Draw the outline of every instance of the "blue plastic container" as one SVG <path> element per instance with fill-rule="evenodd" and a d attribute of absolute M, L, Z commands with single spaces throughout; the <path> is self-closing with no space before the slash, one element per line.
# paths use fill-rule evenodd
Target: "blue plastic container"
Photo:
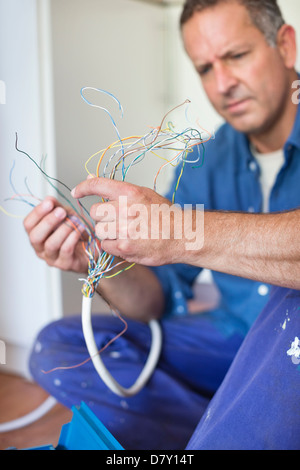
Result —
<path fill-rule="evenodd" d="M 92 412 L 86 404 L 82 402 L 80 407 L 73 407 L 72 410 L 73 414 L 71 422 L 63 425 L 58 444 L 56 448 L 51 445 L 47 445 L 35 448 L 23 449 L 24 450 L 124 450 L 123 448 L 97 417 Z"/>

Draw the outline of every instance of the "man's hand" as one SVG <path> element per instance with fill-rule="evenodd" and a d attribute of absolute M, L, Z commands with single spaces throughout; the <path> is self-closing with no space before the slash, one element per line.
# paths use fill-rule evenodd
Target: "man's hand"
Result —
<path fill-rule="evenodd" d="M 76 227 L 76 223 L 75 214 L 70 210 L 61 206 L 55 198 L 47 197 L 42 203 L 35 207 L 25 219 L 24 226 L 33 247 L 38 257 L 46 261 L 48 265 L 64 270 L 68 270 L 80 273 L 87 272 L 88 260 L 86 254 L 82 245 L 83 233 L 82 227 Z"/>
<path fill-rule="evenodd" d="M 110 254 L 117 256 L 131 262 L 149 266 L 173 263 L 179 261 L 177 257 L 183 240 L 174 237 L 174 226 L 175 214 L 179 216 L 180 225 L 182 221 L 182 210 L 178 207 L 173 206 L 169 201 L 150 189 L 119 181 L 96 177 L 89 178 L 78 185 L 72 192 L 73 197 L 80 198 L 92 195 L 98 195 L 103 201 L 95 204 L 91 208 L 90 215 L 96 221 L 95 229 L 96 235 L 101 241 L 102 249 Z"/>

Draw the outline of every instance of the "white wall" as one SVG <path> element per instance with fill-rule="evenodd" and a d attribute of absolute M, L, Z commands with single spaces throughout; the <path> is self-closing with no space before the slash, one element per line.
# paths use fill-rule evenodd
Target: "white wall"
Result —
<path fill-rule="evenodd" d="M 35 0 L 0 0 L 0 78 L 5 83 L 6 95 L 5 103 L 0 105 L 0 156 L 1 160 L 0 183 L 0 204 L 12 217 L 0 211 L 1 230 L 0 235 L 0 339 L 4 341 L 7 347 L 7 364 L 0 369 L 26 372 L 26 363 L 28 350 L 31 346 L 34 337 L 44 324 L 61 315 L 61 303 L 59 297 L 59 289 L 53 290 L 54 284 L 58 285 L 57 274 L 50 270 L 34 255 L 22 225 L 22 219 L 31 209 L 27 204 L 14 200 L 4 201 L 15 195 L 9 176 L 12 167 L 15 162 L 12 180 L 17 192 L 28 193 L 24 179 L 27 178 L 30 190 L 37 196 L 42 197 L 46 194 L 44 180 L 34 165 L 23 155 L 15 151 L 15 131 L 19 136 L 19 147 L 27 152 L 39 161 L 45 149 L 46 135 L 44 131 L 45 115 L 43 107 L 43 84 L 41 78 L 38 20 L 38 10 Z"/>
<path fill-rule="evenodd" d="M 300 51 L 300 2 L 296 0 L 278 0 L 279 5 L 282 10 L 286 23 L 291 24 L 295 28 L 296 32 L 298 51 Z M 300 71 L 300 55 L 298 52 L 297 66 L 297 70 Z"/>

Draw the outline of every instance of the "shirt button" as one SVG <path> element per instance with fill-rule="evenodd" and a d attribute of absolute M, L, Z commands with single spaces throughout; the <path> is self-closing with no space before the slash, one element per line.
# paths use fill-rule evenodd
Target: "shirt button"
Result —
<path fill-rule="evenodd" d="M 258 287 L 258 291 L 259 295 L 264 296 L 266 296 L 269 292 L 269 287 L 265 285 L 264 286 L 263 284 Z"/>
<path fill-rule="evenodd" d="M 253 172 L 255 172 L 257 168 L 257 166 L 255 162 L 253 161 L 252 160 L 249 164 L 249 169 Z"/>
<path fill-rule="evenodd" d="M 178 307 L 177 305 L 176 311 L 177 309 L 177 313 L 181 314 L 184 313 L 185 309 L 184 310 L 184 306 L 180 305 Z"/>

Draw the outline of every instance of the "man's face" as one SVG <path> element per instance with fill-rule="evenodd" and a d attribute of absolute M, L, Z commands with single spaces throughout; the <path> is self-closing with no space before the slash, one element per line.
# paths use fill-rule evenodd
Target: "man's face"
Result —
<path fill-rule="evenodd" d="M 263 132 L 272 126 L 280 114 L 288 97 L 289 84 L 287 70 L 278 49 L 269 45 L 264 36 L 252 23 L 246 8 L 235 2 L 230 3 L 223 3 L 196 13 L 183 25 L 182 32 L 185 48 L 201 78 L 205 90 L 209 99 L 216 110 L 225 120 L 238 130 L 250 134 L 255 134 Z"/>

